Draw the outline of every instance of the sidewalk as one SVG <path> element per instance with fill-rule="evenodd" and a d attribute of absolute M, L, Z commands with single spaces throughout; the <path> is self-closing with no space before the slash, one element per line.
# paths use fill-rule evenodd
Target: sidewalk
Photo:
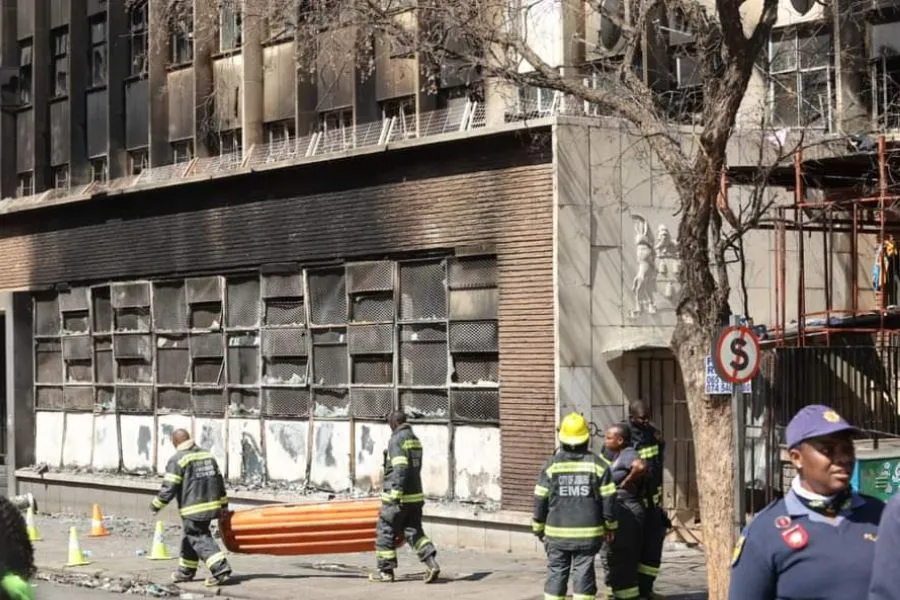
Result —
<path fill-rule="evenodd" d="M 541 558 L 517 556 L 509 553 L 486 553 L 462 549 L 440 548 L 438 557 L 442 568 L 441 581 L 425 588 L 421 580 L 424 572 L 409 549 L 401 549 L 397 583 L 391 584 L 372 584 L 366 580 L 374 558 L 367 554 L 278 557 L 247 555 L 229 555 L 235 573 L 234 584 L 218 589 L 218 597 L 253 600 L 307 597 L 326 597 L 337 600 L 359 599 L 373 593 L 384 594 L 387 590 L 396 599 L 419 598 L 425 593 L 430 600 L 466 600 L 493 596 L 505 600 L 541 600 L 545 565 Z M 37 525 L 43 540 L 35 543 L 36 559 L 42 577 L 58 583 L 104 589 L 114 592 L 190 599 L 216 595 L 217 591 L 204 588 L 200 582 L 171 586 L 169 576 L 177 561 L 151 561 L 147 559 L 153 534 L 153 523 L 107 517 L 110 538 L 91 538 L 86 535 L 90 528 L 90 519 L 65 516 L 38 516 Z M 699 600 L 704 598 L 705 572 L 702 553 L 697 550 L 667 548 L 657 591 L 671 600 Z M 85 567 L 65 568 L 70 526 L 78 527 L 80 545 L 93 563 Z M 167 527 L 165 537 L 170 554 L 177 557 L 180 535 L 179 528 Z M 604 575 L 598 561 L 598 579 Z"/>

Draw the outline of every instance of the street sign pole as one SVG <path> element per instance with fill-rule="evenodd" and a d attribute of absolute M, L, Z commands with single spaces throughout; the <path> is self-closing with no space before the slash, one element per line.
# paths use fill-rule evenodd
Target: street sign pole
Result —
<path fill-rule="evenodd" d="M 743 398 L 743 384 L 737 383 L 732 383 L 731 405 L 732 409 L 733 433 L 733 473 L 735 525 L 734 540 L 735 544 L 743 528 L 745 519 L 744 471 L 743 466 L 744 461 L 745 413 Z M 734 326 L 740 326 L 740 317 L 732 315 L 729 323 Z"/>

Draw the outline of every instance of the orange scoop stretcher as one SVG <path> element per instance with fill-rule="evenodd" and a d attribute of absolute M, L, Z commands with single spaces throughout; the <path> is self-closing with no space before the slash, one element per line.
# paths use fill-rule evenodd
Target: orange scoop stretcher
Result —
<path fill-rule="evenodd" d="M 344 500 L 304 504 L 275 504 L 228 512 L 218 520 L 223 541 L 228 551 L 236 553 L 287 556 L 372 552 L 375 548 L 376 527 L 381 507 L 380 499 Z M 396 546 L 400 547 L 404 540 L 399 536 Z"/>

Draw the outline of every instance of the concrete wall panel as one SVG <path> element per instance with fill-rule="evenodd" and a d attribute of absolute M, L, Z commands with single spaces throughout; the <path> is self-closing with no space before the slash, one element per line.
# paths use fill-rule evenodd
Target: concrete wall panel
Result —
<path fill-rule="evenodd" d="M 84 467 L 91 465 L 94 431 L 94 415 L 90 413 L 68 413 L 65 417 L 65 435 L 63 445 L 63 466 Z"/>
<path fill-rule="evenodd" d="M 119 466 L 120 451 L 119 426 L 117 415 L 97 415 L 94 419 L 92 466 L 96 470 L 117 470 Z"/>
<path fill-rule="evenodd" d="M 308 447 L 309 425 L 307 421 L 269 421 L 265 422 L 264 427 L 267 475 L 269 479 L 276 480 L 298 482 L 305 482 L 308 462 Z"/>
<path fill-rule="evenodd" d="M 154 463 L 154 452 L 157 447 L 157 431 L 155 425 L 155 418 L 151 416 L 121 415 L 120 420 L 123 468 L 127 471 L 141 471 L 152 470 Z"/>
<path fill-rule="evenodd" d="M 355 477 L 354 486 L 364 492 L 380 492 L 383 479 L 383 453 L 387 448 L 391 433 L 389 426 L 382 423 L 356 423 L 354 432 L 355 444 Z"/>
<path fill-rule="evenodd" d="M 350 488 L 350 443 L 351 437 L 350 424 L 346 422 L 337 422 L 321 421 L 313 424 L 313 451 L 310 478 L 312 484 L 333 491 L 342 491 Z"/>
<path fill-rule="evenodd" d="M 174 431 L 180 428 L 185 429 L 193 435 L 193 421 L 191 417 L 183 415 L 168 414 L 170 415 L 159 415 L 157 423 L 157 452 L 156 469 L 159 474 L 165 473 L 167 462 L 176 451 L 171 442 L 171 436 Z"/>
<path fill-rule="evenodd" d="M 212 453 L 218 462 L 220 470 L 225 471 L 227 463 L 228 454 L 226 444 L 226 427 L 224 419 L 196 418 L 194 423 L 195 431 L 195 438 L 198 445 L 206 449 Z"/>
<path fill-rule="evenodd" d="M 58 467 L 62 461 L 62 457 L 65 421 L 65 414 L 61 412 L 37 411 L 36 416 L 36 459 L 38 463 L 45 463 L 52 467 Z"/>
<path fill-rule="evenodd" d="M 455 431 L 455 441 L 454 445 L 456 466 L 455 496 L 461 500 L 488 500 L 499 501 L 501 493 L 500 482 L 501 463 L 500 456 L 500 433 L 498 428 L 486 427 L 457 427 Z"/>
<path fill-rule="evenodd" d="M 421 474 L 423 481 L 423 492 L 430 497 L 443 497 L 449 495 L 450 490 L 449 481 L 449 432 L 448 427 L 441 425 L 414 425 L 414 430 L 423 445 L 423 465 Z"/>
<path fill-rule="evenodd" d="M 261 421 L 254 419 L 229 419 L 228 424 L 228 462 L 227 477 L 232 480 L 240 480 L 261 481 L 265 475 L 265 461 L 261 442 L 262 436 Z"/>

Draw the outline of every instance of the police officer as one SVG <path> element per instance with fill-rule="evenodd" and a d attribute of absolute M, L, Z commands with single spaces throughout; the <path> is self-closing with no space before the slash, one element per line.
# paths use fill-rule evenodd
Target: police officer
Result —
<path fill-rule="evenodd" d="M 847 600 L 866 597 L 869 591 L 878 525 L 884 506 L 880 500 L 858 494 L 851 489 L 850 480 L 854 468 L 855 452 L 852 438 L 856 430 L 831 408 L 821 405 L 811 405 L 800 410 L 787 425 L 785 435 L 791 461 L 798 473 L 784 497 L 773 502 L 757 515 L 740 536 L 733 555 L 730 600 L 772 600 L 802 598 L 815 598 L 821 600 Z"/>
<path fill-rule="evenodd" d="M 617 424 L 608 428 L 605 433 L 605 458 L 610 461 L 609 472 L 612 480 L 616 487 L 616 511 L 619 526 L 614 541 L 607 547 L 603 557 L 607 587 L 612 598 L 623 599 L 638 598 L 640 594 L 638 583 L 638 565 L 642 548 L 646 493 L 644 487 L 645 464 L 639 457 L 637 451 L 630 446 L 630 430 L 625 424 Z"/>
<path fill-rule="evenodd" d="M 183 533 L 178 570 L 171 576 L 175 583 L 192 581 L 202 559 L 212 575 L 203 582 L 208 588 L 227 582 L 232 571 L 224 553 L 220 549 L 210 533 L 210 525 L 227 507 L 228 501 L 223 478 L 216 461 L 212 454 L 196 445 L 185 429 L 178 429 L 171 435 L 171 441 L 176 450 L 167 465 L 162 486 L 158 494 L 151 502 L 151 509 L 155 514 L 174 499 L 178 500 L 179 508 L 183 523 Z"/>
<path fill-rule="evenodd" d="M 421 479 L 421 471 L 423 451 L 421 443 L 406 420 L 406 414 L 401 411 L 394 411 L 387 417 L 392 433 L 385 458 L 384 490 L 381 496 L 382 506 L 376 530 L 376 548 L 377 572 L 369 575 L 372 582 L 393 582 L 397 559 L 395 539 L 401 534 L 426 566 L 425 583 L 436 581 L 441 569 L 436 561 L 436 548 L 423 531 L 422 520 L 424 497 Z"/>
<path fill-rule="evenodd" d="M 644 475 L 646 507 L 640 559 L 637 569 L 640 593 L 642 597 L 652 598 L 654 584 L 659 572 L 665 535 L 671 524 L 665 511 L 662 506 L 662 487 L 665 444 L 662 434 L 649 419 L 649 411 L 645 402 L 639 400 L 630 403 L 628 424 L 632 435 L 632 445 L 645 464 L 646 471 Z"/>
<path fill-rule="evenodd" d="M 564 417 L 559 430 L 560 449 L 543 465 L 534 492 L 533 532 L 545 543 L 548 559 L 548 573 L 544 590 L 544 600 L 563 600 L 566 595 L 570 571 L 573 579 L 574 600 L 594 600 L 597 590 L 594 560 L 605 539 L 612 542 L 617 525 L 614 509 L 615 486 L 605 465 L 598 456 L 588 451 L 590 433 L 585 419 L 576 412 Z"/>
<path fill-rule="evenodd" d="M 900 568 L 898 568 L 898 557 L 900 557 L 900 495 L 894 495 L 885 507 L 878 529 L 872 577 L 869 591 L 868 600 L 900 600 Z"/>

